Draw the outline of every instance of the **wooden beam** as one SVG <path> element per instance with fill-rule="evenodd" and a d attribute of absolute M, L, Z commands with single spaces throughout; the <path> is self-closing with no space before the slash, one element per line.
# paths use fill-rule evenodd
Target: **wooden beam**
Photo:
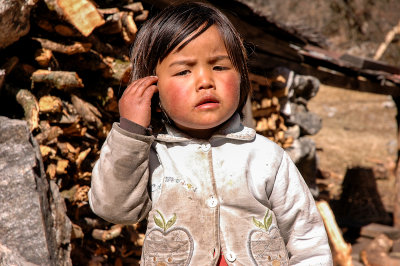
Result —
<path fill-rule="evenodd" d="M 340 69 L 336 70 L 330 66 L 325 67 L 317 64 L 313 65 L 314 62 L 301 63 L 292 61 L 281 57 L 273 56 L 257 51 L 249 60 L 249 66 L 252 71 L 261 75 L 265 75 L 271 70 L 276 67 L 286 67 L 302 75 L 309 75 L 314 76 L 320 80 L 320 82 L 326 85 L 332 86 L 358 91 L 389 95 L 396 97 L 400 97 L 400 87 L 388 81 L 375 81 L 360 75 L 355 71 Z M 344 71 L 348 72 L 340 72 L 339 70 Z"/>

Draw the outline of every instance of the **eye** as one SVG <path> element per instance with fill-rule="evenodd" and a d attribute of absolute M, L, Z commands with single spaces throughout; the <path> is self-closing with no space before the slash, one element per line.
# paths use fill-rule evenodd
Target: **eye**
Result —
<path fill-rule="evenodd" d="M 181 71 L 175 74 L 174 76 L 183 76 L 188 74 L 191 72 L 188 70 L 185 70 Z"/>
<path fill-rule="evenodd" d="M 215 66 L 214 65 L 213 70 L 219 71 L 228 70 L 229 68 L 225 66 Z"/>

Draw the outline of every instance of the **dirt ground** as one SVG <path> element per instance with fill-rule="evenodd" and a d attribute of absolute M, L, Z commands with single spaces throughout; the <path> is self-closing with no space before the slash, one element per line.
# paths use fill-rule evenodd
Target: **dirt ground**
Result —
<path fill-rule="evenodd" d="M 394 177 L 393 173 L 397 151 L 397 127 L 396 120 L 397 108 L 390 96 L 354 91 L 322 85 L 318 93 L 308 104 L 309 110 L 316 113 L 322 118 L 323 126 L 319 133 L 311 137 L 316 143 L 320 169 L 329 175 L 329 179 L 319 181 L 324 183 L 333 198 L 339 198 L 341 190 L 341 183 L 348 168 L 358 167 L 373 168 L 382 200 L 387 212 L 391 212 L 393 207 Z"/>

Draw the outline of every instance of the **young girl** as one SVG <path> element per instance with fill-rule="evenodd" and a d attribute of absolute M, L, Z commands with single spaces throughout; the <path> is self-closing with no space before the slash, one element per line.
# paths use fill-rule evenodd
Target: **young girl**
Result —
<path fill-rule="evenodd" d="M 135 223 L 148 217 L 148 224 L 141 261 L 143 265 L 332 265 L 332 259 L 323 223 L 308 188 L 287 154 L 277 145 L 241 124 L 242 110 L 250 90 L 246 61 L 246 54 L 240 37 L 226 17 L 213 7 L 199 3 L 188 3 L 169 7 L 145 24 L 138 35 L 132 52 L 133 70 L 133 81 L 125 91 L 119 102 L 121 120 L 114 125 L 101 150 L 100 158 L 93 169 L 92 184 L 89 196 L 91 208 L 99 216 L 113 223 Z M 164 122 L 160 128 L 160 113 Z"/>

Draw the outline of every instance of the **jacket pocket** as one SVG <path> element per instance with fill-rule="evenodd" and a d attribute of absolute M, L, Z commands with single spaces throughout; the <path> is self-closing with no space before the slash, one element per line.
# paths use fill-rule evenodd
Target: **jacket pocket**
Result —
<path fill-rule="evenodd" d="M 248 242 L 248 249 L 252 260 L 255 265 L 277 266 L 288 265 L 289 261 L 286 247 L 283 239 L 280 235 L 279 230 L 275 226 L 271 226 L 271 228 L 267 231 L 256 229 L 252 230 L 249 235 Z"/>
<path fill-rule="evenodd" d="M 143 248 L 144 265 L 158 266 L 175 265 L 189 265 L 193 252 L 193 240 L 188 231 L 184 228 L 179 227 L 175 227 L 167 231 L 163 231 L 158 228 L 151 229 L 146 235 Z"/>

